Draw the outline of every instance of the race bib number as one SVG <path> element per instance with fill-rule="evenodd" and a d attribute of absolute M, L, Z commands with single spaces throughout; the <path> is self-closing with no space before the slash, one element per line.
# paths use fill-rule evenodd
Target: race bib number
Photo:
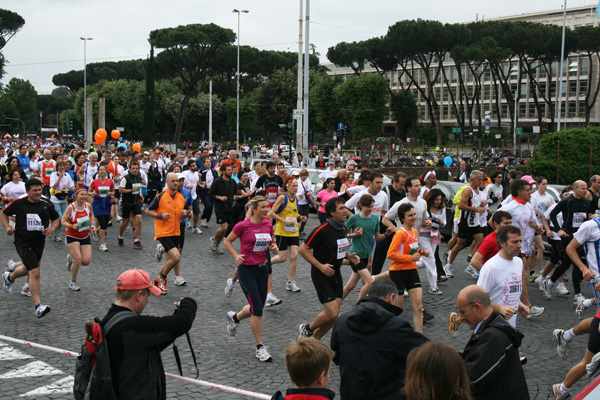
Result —
<path fill-rule="evenodd" d="M 141 190 L 142 184 L 140 183 L 134 183 L 132 186 L 132 194 L 135 195 L 139 195 Z"/>
<path fill-rule="evenodd" d="M 31 214 L 27 213 L 26 216 L 26 223 L 27 231 L 42 231 L 44 228 L 42 221 L 38 214 Z"/>
<path fill-rule="evenodd" d="M 267 250 L 271 241 L 271 235 L 267 233 L 256 233 L 255 236 L 255 242 L 253 250 L 255 252 L 262 252 Z"/>
<path fill-rule="evenodd" d="M 409 254 L 409 255 L 413 255 L 415 254 L 419 251 L 418 242 L 416 242 L 409 244 L 410 249 Z"/>
<path fill-rule="evenodd" d="M 269 192 L 268 195 L 268 203 L 270 204 L 274 204 L 276 201 L 277 197 L 277 193 L 275 192 Z"/>
<path fill-rule="evenodd" d="M 90 225 L 91 225 L 90 221 L 89 216 L 83 216 L 85 217 L 77 218 L 78 231 L 80 232 L 85 231 L 90 229 Z"/>
<path fill-rule="evenodd" d="M 286 221 L 288 222 L 292 222 L 293 220 L 294 224 L 292 225 L 285 225 L 284 227 L 284 231 L 289 232 L 296 232 L 297 230 L 296 225 L 296 218 L 292 217 L 286 217 Z"/>
<path fill-rule="evenodd" d="M 337 239 L 337 259 L 342 259 L 346 257 L 346 253 L 350 246 L 350 244 L 347 238 Z"/>
<path fill-rule="evenodd" d="M 519 300 L 521 296 L 522 290 L 522 278 L 521 274 L 515 273 L 509 275 L 504 284 L 502 296 L 503 300 L 503 305 L 507 305 L 513 307 L 518 308 Z"/>
<path fill-rule="evenodd" d="M 109 193 L 110 187 L 108 186 L 99 186 L 98 189 L 98 195 L 101 197 L 107 197 Z"/>
<path fill-rule="evenodd" d="M 50 177 L 51 175 L 54 171 L 54 169 L 52 168 L 46 168 L 45 171 L 45 177 Z"/>
<path fill-rule="evenodd" d="M 586 221 L 587 217 L 586 213 L 580 212 L 578 212 L 573 214 L 573 220 L 572 224 L 573 228 L 578 228 Z"/>

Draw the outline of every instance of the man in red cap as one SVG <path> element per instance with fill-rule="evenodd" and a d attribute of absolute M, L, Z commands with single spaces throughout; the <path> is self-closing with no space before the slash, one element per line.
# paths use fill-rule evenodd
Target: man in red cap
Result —
<path fill-rule="evenodd" d="M 116 300 L 100 323 L 104 326 L 116 315 L 121 312 L 129 312 L 132 316 L 119 322 L 112 328 L 107 336 L 113 386 L 118 399 L 166 399 L 166 382 L 160 352 L 171 344 L 178 337 L 189 331 L 195 318 L 197 305 L 193 298 L 183 298 L 174 304 L 178 308 L 173 315 L 163 317 L 145 316 L 140 315 L 146 307 L 150 293 L 160 296 L 161 290 L 153 284 L 147 271 L 132 269 L 122 273 L 116 282 Z"/>

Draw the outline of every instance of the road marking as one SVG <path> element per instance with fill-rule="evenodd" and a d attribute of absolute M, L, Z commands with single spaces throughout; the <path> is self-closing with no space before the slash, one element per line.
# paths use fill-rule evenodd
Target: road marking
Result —
<path fill-rule="evenodd" d="M 20 395 L 20 397 L 32 396 L 36 396 L 61 393 L 69 393 L 73 391 L 74 376 L 69 376 L 58 380 L 49 385 L 44 386 L 31 391 L 24 394 Z"/>
<path fill-rule="evenodd" d="M 55 368 L 44 362 L 40 361 L 35 361 L 21 367 L 5 373 L 0 375 L 0 379 L 5 379 L 18 378 L 40 376 L 58 375 L 64 373 L 60 370 Z"/>
<path fill-rule="evenodd" d="M 9 346 L 2 345 L 0 349 L 0 360 L 4 361 L 13 360 L 19 360 L 28 359 L 33 357 L 21 351 Z"/>

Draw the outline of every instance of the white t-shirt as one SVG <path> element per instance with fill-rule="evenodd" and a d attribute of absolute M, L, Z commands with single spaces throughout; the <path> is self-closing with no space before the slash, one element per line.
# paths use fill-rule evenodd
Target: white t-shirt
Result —
<path fill-rule="evenodd" d="M 92 166 L 88 163 L 86 163 L 84 167 L 83 165 L 84 171 L 84 186 L 89 187 L 91 183 L 94 179 L 94 177 L 98 171 L 99 163 L 96 163 L 95 166 Z"/>
<path fill-rule="evenodd" d="M 65 189 L 71 188 L 75 185 L 73 181 L 69 174 L 64 173 L 57 188 L 55 190 L 59 191 Z M 58 173 L 54 172 L 50 177 L 50 188 L 53 188 L 58 180 Z M 66 203 L 67 201 L 66 199 L 60 200 L 53 195 L 52 195 L 50 200 L 54 203 Z"/>
<path fill-rule="evenodd" d="M 480 190 L 479 193 L 480 201 L 485 201 L 486 203 L 484 207 L 486 212 L 480 213 L 480 226 L 484 228 L 486 227 L 488 219 L 489 214 L 488 213 L 489 206 L 487 194 L 484 190 Z"/>
<path fill-rule="evenodd" d="M 536 219 L 535 212 L 532 205 L 529 203 L 522 204 L 515 200 L 511 201 L 508 201 L 506 205 L 503 205 L 502 210 L 510 213 L 512 218 L 512 225 L 520 228 L 523 236 L 525 239 L 525 236 L 529 236 L 533 237 L 535 233 L 535 230 L 529 226 L 529 222 L 534 222 Z M 509 196 L 510 199 L 512 196 Z"/>
<path fill-rule="evenodd" d="M 502 196 L 503 190 L 503 189 L 502 185 L 498 185 L 494 183 L 492 183 L 485 187 L 484 191 L 486 194 L 488 200 L 488 205 L 492 206 L 491 209 L 495 212 L 499 206 L 500 202 L 492 202 L 492 197 L 495 197 Z"/>
<path fill-rule="evenodd" d="M 8 197 L 13 199 L 13 200 L 18 198 L 26 193 L 25 183 L 21 181 L 16 184 L 12 181 L 10 181 L 3 186 L 1 191 Z"/>
<path fill-rule="evenodd" d="M 416 219 L 415 229 L 419 232 L 422 226 L 423 221 L 429 217 L 427 210 L 427 204 L 425 200 L 419 198 L 415 201 L 410 201 L 408 197 L 406 197 L 401 200 L 395 203 L 388 211 L 385 216 L 391 220 L 395 220 L 397 226 L 401 226 L 401 222 L 398 218 L 398 213 L 397 213 L 399 206 L 403 204 L 408 203 L 412 204 L 415 209 L 417 220 Z"/>
<path fill-rule="evenodd" d="M 368 189 L 358 193 L 349 199 L 345 204 L 347 208 L 355 210 L 355 213 L 359 213 L 358 203 L 360 199 L 364 194 L 368 194 L 374 199 L 374 203 L 373 207 L 372 214 L 377 216 L 378 218 L 382 216 L 382 212 L 387 212 L 389 207 L 387 195 L 384 192 L 380 191 L 375 195 L 370 194 Z"/>
<path fill-rule="evenodd" d="M 185 179 L 184 183 L 185 187 L 191 191 L 191 195 L 194 200 L 197 198 L 197 193 L 196 189 L 199 179 L 199 175 L 197 171 L 194 172 L 189 170 L 187 170 L 182 173 L 184 174 L 186 179 Z"/>
<path fill-rule="evenodd" d="M 522 278 L 523 262 L 521 258 L 515 257 L 510 261 L 503 258 L 498 253 L 483 265 L 477 283 L 477 285 L 483 288 L 487 291 L 492 302 L 502 306 L 508 306 L 513 307 L 518 310 L 522 289 Z M 517 311 L 507 323 L 516 328 Z"/>
<path fill-rule="evenodd" d="M 368 188 L 363 185 L 360 185 L 356 186 L 350 187 L 347 189 L 347 193 L 352 196 L 363 191 L 367 189 Z"/>
<path fill-rule="evenodd" d="M 596 278 L 600 278 L 599 264 L 600 256 L 596 249 L 598 245 L 597 241 L 600 241 L 600 228 L 595 219 L 584 222 L 574 235 L 574 239 L 585 247 L 585 250 L 587 262 L 587 267 L 595 274 Z"/>
<path fill-rule="evenodd" d="M 305 196 L 307 191 L 312 193 L 313 189 L 313 187 L 312 183 L 309 178 L 310 177 L 305 177 L 307 178 L 303 181 L 300 179 L 297 180 L 298 184 L 297 199 L 298 197 L 298 205 L 304 205 L 308 204 L 308 203 Z"/>
<path fill-rule="evenodd" d="M 541 217 L 555 202 L 554 198 L 546 192 L 544 195 L 540 195 L 537 191 L 531 195 L 531 199 L 530 201 L 533 207 L 538 210 L 538 215 L 536 216 L 537 224 L 542 225 Z"/>
<path fill-rule="evenodd" d="M 329 168 L 327 168 L 327 169 L 321 172 L 318 178 L 324 182 L 327 178 L 334 178 L 337 174 L 338 171 L 334 169 L 335 170 L 329 170 Z"/>

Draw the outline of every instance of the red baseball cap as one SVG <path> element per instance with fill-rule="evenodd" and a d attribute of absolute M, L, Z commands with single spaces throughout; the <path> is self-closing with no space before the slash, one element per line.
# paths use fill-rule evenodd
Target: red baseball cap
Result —
<path fill-rule="evenodd" d="M 136 290 L 149 289 L 153 294 L 157 295 L 161 295 L 162 291 L 156 286 L 152 282 L 147 271 L 143 270 L 135 269 L 124 271 L 121 275 L 120 275 L 116 283 L 116 290 Z"/>

